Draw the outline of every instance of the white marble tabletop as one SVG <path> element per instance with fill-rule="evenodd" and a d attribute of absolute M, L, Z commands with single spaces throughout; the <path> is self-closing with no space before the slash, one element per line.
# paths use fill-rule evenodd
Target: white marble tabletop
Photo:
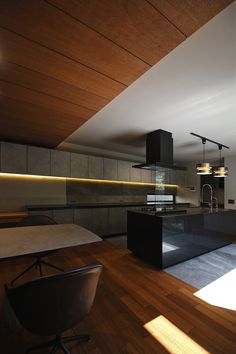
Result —
<path fill-rule="evenodd" d="M 3 228 L 0 229 L 0 259 L 3 259 L 41 252 L 58 249 L 86 244 L 94 242 L 103 241 L 100 237 L 88 230 L 78 225 L 72 224 L 59 224 L 55 225 L 29 226 L 25 227 Z"/>

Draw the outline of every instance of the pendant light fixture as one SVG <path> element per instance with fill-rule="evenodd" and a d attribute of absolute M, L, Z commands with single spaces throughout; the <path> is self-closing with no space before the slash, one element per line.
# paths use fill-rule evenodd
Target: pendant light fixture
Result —
<path fill-rule="evenodd" d="M 220 162 L 219 166 L 214 167 L 213 170 L 213 176 L 216 177 L 227 177 L 228 175 L 228 168 L 224 166 L 223 160 L 221 154 L 222 149 L 222 145 L 220 143 L 218 146 L 220 155 L 219 164 Z"/>
<path fill-rule="evenodd" d="M 202 175 L 208 175 L 212 174 L 212 165 L 211 167 L 210 163 L 205 162 L 205 151 L 206 139 L 204 138 L 202 138 L 203 150 L 203 159 L 201 163 L 197 164 L 196 169 L 197 167 L 197 174 Z"/>
<path fill-rule="evenodd" d="M 195 133 L 189 133 L 201 139 L 202 140 L 203 148 L 203 162 L 198 164 L 197 165 L 197 174 L 202 175 L 209 175 L 213 173 L 214 178 L 215 177 L 227 177 L 228 175 L 228 168 L 224 167 L 223 160 L 221 157 L 221 151 L 223 147 L 229 149 L 229 147 L 227 146 L 207 138 L 199 135 Z M 220 165 L 213 168 L 212 167 L 209 163 L 205 162 L 205 149 L 206 141 L 208 141 L 214 144 L 218 145 L 219 150 L 220 154 Z"/>

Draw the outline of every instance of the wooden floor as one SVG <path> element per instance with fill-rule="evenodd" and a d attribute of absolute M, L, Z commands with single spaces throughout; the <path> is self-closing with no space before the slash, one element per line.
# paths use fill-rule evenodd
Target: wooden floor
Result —
<path fill-rule="evenodd" d="M 106 240 L 98 243 L 61 250 L 50 257 L 50 261 L 61 266 L 66 270 L 73 269 L 85 264 L 97 262 L 105 266 L 100 280 L 94 305 L 88 317 L 75 328 L 67 334 L 82 333 L 89 333 L 93 339 L 89 342 L 81 344 L 75 343 L 67 345 L 71 353 L 92 354 L 148 354 L 171 353 L 220 353 L 225 354 L 236 353 L 236 312 L 215 307 L 205 303 L 193 295 L 195 289 L 168 274 L 157 269 L 139 260 L 126 251 L 117 248 Z M 32 345 L 43 342 L 46 338 L 38 337 L 27 332 L 18 324 L 14 330 L 7 323 L 5 316 L 5 305 L 3 286 L 5 282 L 9 282 L 15 275 L 26 267 L 32 261 L 28 258 L 2 262 L 0 263 L 1 299 L 0 336 L 0 352 L 4 354 L 23 354 L 26 348 Z M 151 335 L 144 325 L 155 319 L 157 320 L 156 335 Z M 23 281 L 33 278 L 37 273 L 33 270 Z M 194 349 L 189 342 L 191 338 L 199 348 Z M 44 350 L 36 353 L 50 353 Z M 179 330 L 185 333 L 184 340 L 182 334 Z"/>

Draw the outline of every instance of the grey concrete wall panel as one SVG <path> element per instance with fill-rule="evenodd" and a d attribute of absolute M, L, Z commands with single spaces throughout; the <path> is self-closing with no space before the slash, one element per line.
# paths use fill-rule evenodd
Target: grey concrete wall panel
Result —
<path fill-rule="evenodd" d="M 70 177 L 70 153 L 68 152 L 56 150 L 51 150 L 51 175 L 53 176 L 66 177 Z"/>
<path fill-rule="evenodd" d="M 134 165 L 137 163 L 131 162 L 130 165 L 130 181 L 135 182 L 140 182 L 142 181 L 141 176 L 141 169 L 133 168 L 132 169 L 132 165 Z"/>
<path fill-rule="evenodd" d="M 89 156 L 89 178 L 96 179 L 103 179 L 104 176 L 103 171 L 103 158 L 94 156 Z"/>
<path fill-rule="evenodd" d="M 19 144 L 8 143 L 6 142 L 2 142 L 1 145 L 1 172 L 12 173 L 26 174 L 27 172 L 27 146 Z"/>
<path fill-rule="evenodd" d="M 118 160 L 118 167 L 117 165 L 118 171 L 118 177 L 117 179 L 121 181 L 130 181 L 130 163 L 127 161 Z"/>
<path fill-rule="evenodd" d="M 104 158 L 104 179 L 109 180 L 117 180 L 118 178 L 118 164 L 117 160 L 114 159 Z"/>
<path fill-rule="evenodd" d="M 50 176 L 51 172 L 50 163 L 51 158 L 50 153 L 50 149 L 43 148 L 31 146 L 29 146 L 28 149 L 28 172 L 29 174 L 38 175 L 43 175 Z"/>
<path fill-rule="evenodd" d="M 75 153 L 71 153 L 71 177 L 86 178 L 90 177 L 89 176 L 88 157 L 89 156 L 81 154 Z"/>

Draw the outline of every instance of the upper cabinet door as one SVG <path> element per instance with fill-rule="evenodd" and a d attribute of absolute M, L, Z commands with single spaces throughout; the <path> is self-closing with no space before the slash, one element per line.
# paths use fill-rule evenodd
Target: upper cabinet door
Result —
<path fill-rule="evenodd" d="M 127 161 L 118 160 L 118 167 L 117 165 L 118 171 L 118 178 L 116 178 L 120 181 L 130 181 L 130 163 Z"/>
<path fill-rule="evenodd" d="M 107 180 L 117 180 L 118 176 L 117 167 L 118 163 L 117 160 L 108 158 L 104 158 L 104 179 Z"/>
<path fill-rule="evenodd" d="M 94 179 L 102 179 L 104 178 L 103 167 L 103 158 L 94 156 L 89 156 L 89 178 Z"/>
<path fill-rule="evenodd" d="M 57 150 L 51 150 L 51 175 L 53 176 L 66 177 L 70 177 L 70 153 L 68 152 Z"/>
<path fill-rule="evenodd" d="M 28 173 L 34 175 L 41 175 L 50 176 L 50 149 L 43 148 L 31 146 L 29 146 L 28 149 Z"/>
<path fill-rule="evenodd" d="M 88 156 L 86 155 L 75 153 L 71 153 L 71 177 L 84 178 L 88 178 Z"/>
<path fill-rule="evenodd" d="M 140 182 L 142 181 L 141 174 L 141 169 L 131 167 L 136 164 L 138 163 L 132 162 L 130 164 L 130 181 L 135 182 Z"/>
<path fill-rule="evenodd" d="M 12 173 L 22 174 L 26 174 L 27 172 L 27 146 L 19 144 L 8 143 L 6 142 L 2 142 L 1 145 L 1 172 Z"/>

